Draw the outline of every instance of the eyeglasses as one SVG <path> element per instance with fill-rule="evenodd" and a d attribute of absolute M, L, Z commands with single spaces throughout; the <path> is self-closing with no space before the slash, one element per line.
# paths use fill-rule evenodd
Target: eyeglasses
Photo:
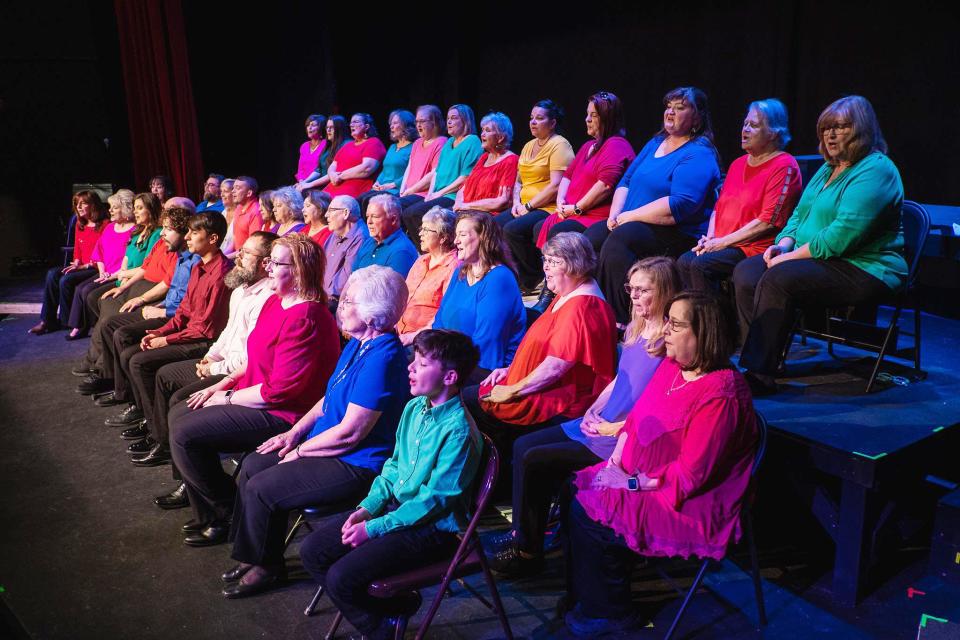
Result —
<path fill-rule="evenodd" d="M 628 284 L 624 284 L 624 289 L 628 295 L 632 297 L 635 293 L 638 295 L 642 295 L 653 292 L 653 289 L 638 287 L 640 286 L 635 287 Z"/>
<path fill-rule="evenodd" d="M 345 297 L 341 297 L 338 303 L 340 307 L 344 307 L 352 305 L 355 305 L 355 302 Z"/>
<path fill-rule="evenodd" d="M 556 268 L 562 266 L 566 262 L 562 259 L 549 256 L 542 256 L 542 261 L 544 266 L 548 266 L 552 268 Z"/>
<path fill-rule="evenodd" d="M 852 128 L 852 122 L 838 122 L 831 125 L 825 125 L 821 131 L 823 135 L 825 135 L 831 132 L 838 134 L 848 133 Z"/>
<path fill-rule="evenodd" d="M 419 233 L 429 233 L 440 234 L 440 231 L 426 227 L 427 226 L 422 226 L 420 229 Z"/>
<path fill-rule="evenodd" d="M 275 260 L 271 257 L 267 257 L 265 260 L 265 266 L 267 267 L 284 266 L 289 267 L 293 266 L 293 263 L 281 262 Z"/>
<path fill-rule="evenodd" d="M 242 255 L 252 256 L 254 257 L 261 258 L 266 257 L 262 254 L 261 254 L 249 251 L 243 248 L 241 248 L 239 252 Z"/>
<path fill-rule="evenodd" d="M 665 328 L 667 327 L 673 332 L 680 331 L 687 328 L 691 326 L 690 322 L 679 321 L 672 318 L 666 317 L 664 320 L 665 324 Z"/>

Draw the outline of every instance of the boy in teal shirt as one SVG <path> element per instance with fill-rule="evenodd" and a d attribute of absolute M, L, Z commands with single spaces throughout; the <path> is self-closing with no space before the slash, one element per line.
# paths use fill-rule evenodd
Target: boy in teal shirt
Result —
<path fill-rule="evenodd" d="M 396 448 L 356 510 L 327 518 L 304 542 L 300 550 L 303 564 L 355 628 L 371 638 L 393 637 L 386 615 L 394 611 L 397 604 L 367 595 L 367 587 L 375 578 L 399 573 L 451 556 L 459 542 L 456 533 L 466 528 L 469 516 L 471 489 L 481 460 L 482 438 L 460 397 L 461 387 L 478 363 L 479 352 L 468 336 L 451 330 L 429 330 L 421 332 L 414 341 L 414 359 L 408 368 L 411 393 L 415 398 L 406 405 L 398 427 Z"/>

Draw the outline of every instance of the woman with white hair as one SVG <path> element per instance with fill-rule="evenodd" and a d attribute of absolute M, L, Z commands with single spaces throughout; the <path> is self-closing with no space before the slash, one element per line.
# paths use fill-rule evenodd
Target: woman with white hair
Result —
<path fill-rule="evenodd" d="M 222 593 L 230 599 L 256 594 L 276 584 L 283 574 L 283 545 L 289 510 L 315 505 L 335 513 L 354 507 L 365 495 L 395 446 L 396 427 L 409 395 L 406 353 L 393 329 L 406 306 L 407 290 L 404 279 L 391 268 L 374 265 L 352 273 L 341 296 L 337 314 L 341 330 L 350 337 L 326 387 L 324 397 L 288 430 L 265 440 L 254 453 L 245 458 L 239 477 L 233 521 L 234 547 L 231 556 L 239 563 L 221 576 L 229 584 Z"/>
<path fill-rule="evenodd" d="M 303 231 L 306 226 L 303 215 L 304 201 L 303 196 L 294 187 L 283 187 L 271 192 L 271 202 L 273 209 L 273 215 L 276 222 L 269 230 L 281 237 Z"/>
<path fill-rule="evenodd" d="M 463 189 L 457 192 L 455 201 L 452 207 L 455 212 L 472 210 L 489 212 L 495 216 L 508 209 L 512 199 L 519 157 L 510 150 L 513 134 L 513 127 L 511 121 L 505 114 L 498 112 L 491 112 L 481 119 L 481 146 L 484 152 L 480 157 L 464 183 Z M 501 226 L 513 218 L 504 216 Z"/>
<path fill-rule="evenodd" d="M 748 257 L 761 254 L 769 247 L 792 213 L 799 199 L 802 188 L 800 170 L 795 158 L 783 150 L 791 139 L 786 108 L 779 100 L 771 98 L 750 103 L 742 126 L 741 147 L 747 153 L 733 161 L 727 174 L 709 224 L 709 229 L 692 249 L 679 257 L 678 263 L 686 288 L 704 290 L 717 288 L 720 282 L 729 278 L 737 264 Z"/>

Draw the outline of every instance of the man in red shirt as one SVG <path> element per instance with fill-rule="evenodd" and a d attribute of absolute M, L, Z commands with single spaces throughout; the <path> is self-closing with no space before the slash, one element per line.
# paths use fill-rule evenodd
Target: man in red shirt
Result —
<path fill-rule="evenodd" d="M 232 194 L 235 207 L 233 235 L 235 247 L 242 247 L 251 233 L 261 230 L 263 222 L 257 197 L 258 185 L 255 179 L 247 176 L 240 176 L 235 179 Z"/>
<path fill-rule="evenodd" d="M 112 353 L 115 375 L 113 396 L 100 399 L 99 404 L 107 405 L 133 401 L 123 412 L 106 420 L 107 426 L 132 426 L 123 436 L 128 439 L 140 439 L 144 414 L 151 412 L 156 373 L 165 364 L 202 356 L 225 325 L 228 317 L 229 291 L 224 283 L 224 277 L 232 266 L 219 249 L 226 230 L 226 221 L 218 211 L 204 211 L 189 219 L 186 240 L 188 250 L 201 259 L 192 268 L 185 295 L 172 318 L 157 327 L 145 327 L 141 330 L 128 326 L 115 332 Z"/>

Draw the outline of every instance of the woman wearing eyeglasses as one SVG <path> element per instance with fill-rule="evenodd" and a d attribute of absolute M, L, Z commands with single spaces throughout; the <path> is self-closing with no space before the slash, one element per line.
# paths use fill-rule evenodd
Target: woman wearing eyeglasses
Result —
<path fill-rule="evenodd" d="M 366 113 L 355 113 L 349 121 L 350 134 L 353 139 L 338 150 L 327 172 L 329 183 L 323 190 L 332 196 L 347 195 L 356 198 L 371 189 L 376 175 L 386 154 L 386 150 L 379 138 L 371 115 Z"/>
<path fill-rule="evenodd" d="M 247 362 L 215 385 L 197 393 L 171 410 L 169 417 L 172 459 L 183 478 L 195 518 L 183 528 L 186 545 L 206 546 L 226 541 L 235 493 L 234 480 L 223 471 L 218 453 L 251 450 L 267 439 L 290 428 L 320 399 L 340 350 L 339 334 L 322 286 L 324 265 L 322 250 L 302 234 L 292 234 L 274 241 L 266 263 L 268 285 L 275 293 L 264 304 L 247 342 Z"/>
<path fill-rule="evenodd" d="M 783 347 L 790 334 L 797 308 L 838 305 L 849 306 L 873 299 L 902 287 L 908 272 L 904 258 L 901 213 L 904 195 L 900 173 L 886 154 L 887 147 L 871 104 L 863 96 L 849 96 L 835 101 L 822 112 L 817 122 L 818 147 L 826 162 L 811 179 L 793 213 L 773 244 L 763 254 L 743 260 L 733 272 L 741 331 L 745 336 L 740 359 L 755 396 L 776 392 L 775 378 Z"/>
<path fill-rule="evenodd" d="M 396 327 L 401 340 L 406 347 L 412 345 L 415 337 L 422 331 L 431 328 L 442 299 L 450 283 L 452 273 L 457 263 L 457 252 L 454 244 L 456 216 L 452 210 L 435 207 L 424 215 L 420 230 L 420 249 L 424 254 L 415 262 L 407 276 L 408 299 L 406 309 Z"/>

